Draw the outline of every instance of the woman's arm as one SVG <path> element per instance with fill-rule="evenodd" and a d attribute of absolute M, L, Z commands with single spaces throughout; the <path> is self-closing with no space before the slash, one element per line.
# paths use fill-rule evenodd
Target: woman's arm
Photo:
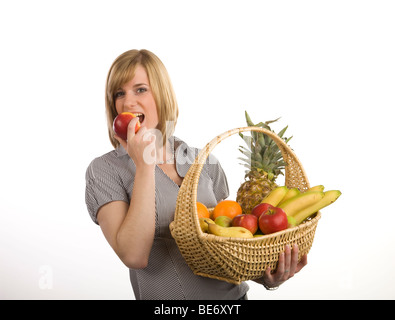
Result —
<path fill-rule="evenodd" d="M 115 201 L 107 204 L 100 208 L 97 218 L 100 226 L 105 237 L 113 249 L 125 265 L 130 268 L 137 269 L 145 268 L 148 264 L 148 260 L 154 237 L 155 227 L 155 189 L 154 174 L 146 173 L 138 171 L 136 175 L 131 200 L 130 207 L 125 201 Z"/>
<path fill-rule="evenodd" d="M 136 135 L 133 130 L 129 130 L 128 135 L 128 142 L 116 137 L 134 161 L 136 168 L 132 194 L 131 193 L 130 207 L 125 201 L 114 201 L 102 206 L 98 212 L 98 222 L 107 240 L 124 264 L 130 268 L 137 269 L 145 268 L 147 266 L 150 253 L 153 242 L 155 230 L 155 164 L 146 163 L 143 158 L 145 148 L 150 146 L 151 143 L 155 143 L 155 139 L 143 139 L 143 136 L 146 131 L 142 127 Z M 136 121 L 132 120 L 128 127 L 134 129 Z"/>

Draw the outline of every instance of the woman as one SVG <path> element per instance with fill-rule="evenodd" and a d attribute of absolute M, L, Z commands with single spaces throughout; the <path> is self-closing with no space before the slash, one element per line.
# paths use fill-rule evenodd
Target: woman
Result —
<path fill-rule="evenodd" d="M 130 50 L 119 56 L 114 62 L 109 71 L 106 86 L 106 111 L 109 136 L 114 150 L 92 161 L 86 172 L 86 204 L 93 221 L 99 225 L 105 237 L 122 262 L 129 268 L 131 281 L 136 299 L 245 299 L 249 287 L 246 283 L 235 285 L 221 281 L 194 275 L 183 259 L 174 240 L 170 235 L 169 224 L 173 219 L 178 191 L 183 179 L 198 151 L 172 135 L 178 117 L 178 107 L 168 73 L 160 60 L 152 53 L 146 50 Z M 198 201 L 212 207 L 228 196 L 228 187 L 225 175 L 219 163 L 211 154 L 200 176 L 198 188 Z M 306 256 L 297 264 L 297 248 L 287 248 L 281 256 L 276 273 L 271 274 L 267 269 L 264 278 L 257 280 L 267 288 L 276 287 L 299 271 L 307 263 Z M 127 141 L 123 140 L 113 132 L 112 125 L 114 118 L 122 112 L 132 112 L 138 116 L 131 121 L 128 127 Z M 134 128 L 139 121 L 142 128 L 135 133 Z"/>

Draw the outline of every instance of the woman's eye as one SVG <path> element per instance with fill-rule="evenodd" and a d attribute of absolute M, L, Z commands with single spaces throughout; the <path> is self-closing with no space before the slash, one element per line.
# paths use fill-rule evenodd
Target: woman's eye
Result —
<path fill-rule="evenodd" d="M 147 89 L 143 87 L 141 88 L 139 88 L 135 91 L 138 93 L 143 93 L 147 91 Z"/>
<path fill-rule="evenodd" d="M 119 92 L 116 92 L 114 96 L 115 98 L 119 98 L 119 97 L 123 96 L 124 93 L 121 91 L 117 91 Z"/>

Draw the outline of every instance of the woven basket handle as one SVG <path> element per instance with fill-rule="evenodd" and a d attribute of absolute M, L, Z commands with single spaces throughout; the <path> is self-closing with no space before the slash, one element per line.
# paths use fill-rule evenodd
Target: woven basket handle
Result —
<path fill-rule="evenodd" d="M 279 148 L 282 154 L 284 160 L 287 164 L 285 167 L 285 185 L 289 188 L 298 188 L 302 191 L 307 190 L 310 186 L 304 170 L 299 160 L 284 140 L 272 131 L 258 127 L 242 127 L 227 131 L 211 140 L 198 154 L 185 177 L 179 191 L 175 218 L 175 222 L 180 221 L 178 214 L 192 214 L 177 209 L 180 203 L 185 203 L 186 202 L 191 204 L 190 208 L 195 218 L 189 221 L 193 224 L 198 223 L 196 211 L 197 191 L 198 183 L 201 171 L 209 155 L 216 146 L 222 141 L 230 136 L 241 132 L 250 131 L 254 131 L 261 132 L 273 139 Z"/>

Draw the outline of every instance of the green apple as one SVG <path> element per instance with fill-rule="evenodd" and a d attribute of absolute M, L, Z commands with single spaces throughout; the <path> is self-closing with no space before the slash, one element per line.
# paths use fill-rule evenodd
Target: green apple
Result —
<path fill-rule="evenodd" d="M 288 228 L 291 228 L 296 226 L 297 225 L 296 220 L 293 216 L 287 216 L 288 222 Z"/>
<path fill-rule="evenodd" d="M 232 218 L 231 218 L 227 216 L 218 216 L 215 220 L 215 224 L 216 224 L 223 227 L 230 227 L 232 224 Z"/>

